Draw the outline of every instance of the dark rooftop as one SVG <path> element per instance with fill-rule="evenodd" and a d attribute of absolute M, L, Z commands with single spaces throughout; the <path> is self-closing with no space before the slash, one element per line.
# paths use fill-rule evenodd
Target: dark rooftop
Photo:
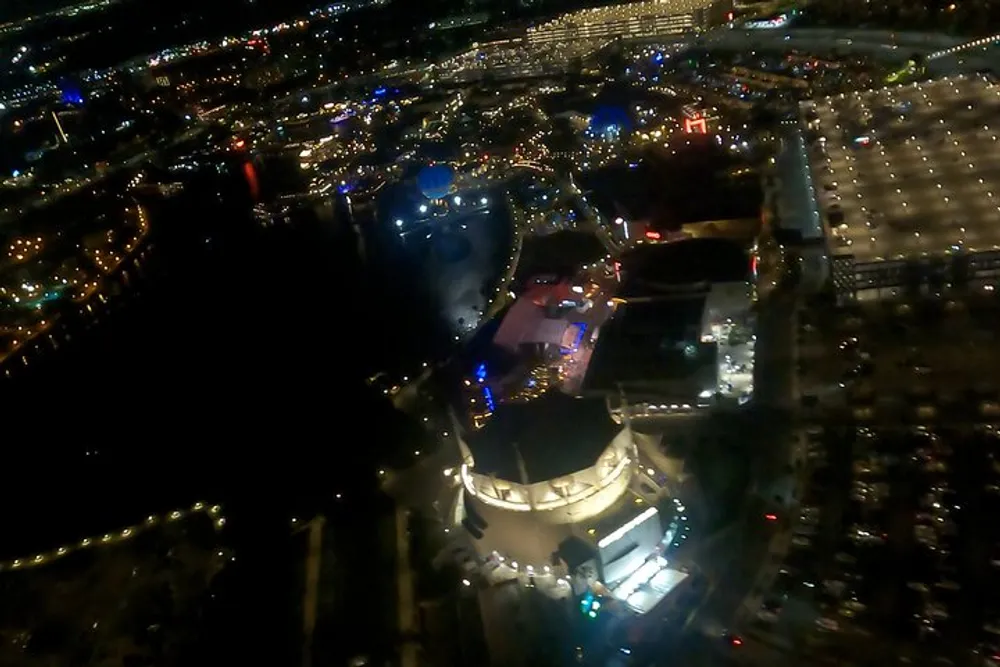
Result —
<path fill-rule="evenodd" d="M 635 168 L 617 165 L 591 171 L 580 178 L 580 185 L 590 193 L 587 198 L 611 217 L 621 215 L 633 221 L 646 221 L 655 229 L 664 231 L 677 229 L 684 224 L 716 220 L 759 218 L 763 198 L 758 174 L 750 170 L 738 175 L 746 165 L 735 159 L 731 151 L 717 145 L 712 135 L 687 135 L 673 142 L 669 148 L 647 150 Z"/>
<path fill-rule="evenodd" d="M 699 295 L 666 298 L 643 302 L 631 302 L 620 306 L 610 320 L 602 327 L 584 384 L 585 391 L 613 391 L 620 385 L 633 391 L 668 394 L 679 386 L 683 386 L 682 395 L 688 392 L 688 383 L 698 390 L 715 376 L 716 345 L 700 343 L 701 320 L 706 297 Z"/>
<path fill-rule="evenodd" d="M 523 461 L 529 484 L 553 479 L 583 470 L 595 464 L 599 456 L 622 429 L 610 419 L 604 398 L 574 398 L 557 391 L 553 391 L 531 402 L 501 404 L 482 430 L 469 435 L 468 444 L 475 460 L 475 471 L 515 482 L 521 482 L 518 455 Z"/>
<path fill-rule="evenodd" d="M 671 243 L 639 246 L 625 254 L 622 259 L 624 283 L 618 294 L 624 298 L 655 295 L 659 292 L 670 292 L 681 286 L 709 282 L 735 282 L 747 280 L 750 274 L 750 258 L 742 244 L 727 239 L 697 238 Z"/>

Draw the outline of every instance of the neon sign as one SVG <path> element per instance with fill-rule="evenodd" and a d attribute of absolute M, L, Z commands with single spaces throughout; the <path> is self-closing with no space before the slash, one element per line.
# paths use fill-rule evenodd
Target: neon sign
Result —
<path fill-rule="evenodd" d="M 684 125 L 684 129 L 686 133 L 692 133 L 707 134 L 707 121 L 703 116 L 692 118 L 685 118 Z"/>
<path fill-rule="evenodd" d="M 790 23 L 791 17 L 788 13 L 784 13 L 770 19 L 749 21 L 745 23 L 743 27 L 746 29 L 775 29 L 785 27 Z"/>

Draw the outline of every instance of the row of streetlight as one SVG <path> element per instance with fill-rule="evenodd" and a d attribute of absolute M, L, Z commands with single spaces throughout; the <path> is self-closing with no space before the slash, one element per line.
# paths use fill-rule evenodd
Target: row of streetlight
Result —
<path fill-rule="evenodd" d="M 102 546 L 117 544 L 131 539 L 140 533 L 165 523 L 171 523 L 201 514 L 208 516 L 212 521 L 214 529 L 219 530 L 225 526 L 226 520 L 219 505 L 207 505 L 201 501 L 186 509 L 180 509 L 158 515 L 149 515 L 144 522 L 99 535 L 85 538 L 74 543 L 68 543 L 53 550 L 42 552 L 32 555 L 0 562 L 0 572 L 17 571 L 49 564 L 74 553 Z"/>

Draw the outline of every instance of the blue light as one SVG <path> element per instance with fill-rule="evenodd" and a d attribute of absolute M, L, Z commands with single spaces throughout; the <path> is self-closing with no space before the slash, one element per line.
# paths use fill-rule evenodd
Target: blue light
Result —
<path fill-rule="evenodd" d="M 587 330 L 587 325 L 581 322 L 579 323 L 574 323 L 574 326 L 578 327 L 577 333 L 571 349 L 572 352 L 575 352 L 579 347 Z"/>
<path fill-rule="evenodd" d="M 483 395 L 488 408 L 492 413 L 495 409 L 495 404 L 491 390 L 488 386 L 484 386 L 483 391 Z"/>
<path fill-rule="evenodd" d="M 487 371 L 485 363 L 481 363 L 476 369 L 475 373 L 475 377 L 480 381 L 484 381 L 487 376 Z"/>
<path fill-rule="evenodd" d="M 63 89 L 61 98 L 64 103 L 69 105 L 78 106 L 83 104 L 84 100 L 82 93 L 77 87 L 67 87 Z"/>
<path fill-rule="evenodd" d="M 378 97 L 384 96 L 385 95 L 387 91 L 385 87 L 379 87 L 374 91 L 374 95 Z"/>

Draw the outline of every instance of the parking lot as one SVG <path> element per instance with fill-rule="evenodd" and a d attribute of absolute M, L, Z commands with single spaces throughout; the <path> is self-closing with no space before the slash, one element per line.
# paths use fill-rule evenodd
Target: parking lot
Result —
<path fill-rule="evenodd" d="M 1000 303 L 989 293 L 971 293 L 950 299 L 868 304 L 839 309 L 827 307 L 805 310 L 799 319 L 799 379 L 806 423 L 798 437 L 795 462 L 804 482 L 797 508 L 776 519 L 787 531 L 787 540 L 745 612 L 740 631 L 787 664 L 835 661 L 841 664 L 862 660 L 912 664 L 996 665 L 1000 641 L 1000 528 L 993 518 L 1000 509 L 1000 414 L 994 380 L 1000 365 L 989 338 L 1000 323 Z"/>
<path fill-rule="evenodd" d="M 857 261 L 875 261 L 990 249 L 1000 246 L 1000 187 L 994 192 L 1000 170 L 996 116 L 1000 108 L 1000 89 L 975 76 L 948 78 L 930 82 L 825 98 L 802 106 L 802 121 L 806 125 L 807 149 L 821 209 L 832 233 L 833 252 L 854 254 Z"/>

